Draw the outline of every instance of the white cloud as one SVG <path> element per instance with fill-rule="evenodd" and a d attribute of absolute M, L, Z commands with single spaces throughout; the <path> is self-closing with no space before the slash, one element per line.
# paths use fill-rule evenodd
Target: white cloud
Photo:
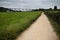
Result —
<path fill-rule="evenodd" d="M 11 8 L 48 8 L 52 7 L 52 9 L 54 5 L 58 5 L 56 6 L 60 7 L 59 3 L 60 5 L 60 0 L 0 0 L 0 6 Z"/>

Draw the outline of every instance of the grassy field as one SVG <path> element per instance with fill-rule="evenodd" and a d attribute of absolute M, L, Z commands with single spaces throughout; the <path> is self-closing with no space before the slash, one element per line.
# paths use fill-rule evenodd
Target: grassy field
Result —
<path fill-rule="evenodd" d="M 32 24 L 41 14 L 41 12 L 40 11 L 36 11 L 34 12 L 0 12 L 0 40 L 13 40 L 21 33 L 31 25 L 29 24 Z"/>
<path fill-rule="evenodd" d="M 45 13 L 49 19 L 54 29 L 59 37 L 60 38 L 60 11 L 46 11 Z M 60 39 L 59 39 L 59 40 L 60 40 Z"/>

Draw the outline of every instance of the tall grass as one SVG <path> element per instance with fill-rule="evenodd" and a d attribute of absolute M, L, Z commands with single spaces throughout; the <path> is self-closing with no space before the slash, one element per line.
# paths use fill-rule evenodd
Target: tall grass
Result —
<path fill-rule="evenodd" d="M 45 13 L 49 19 L 54 29 L 59 37 L 59 40 L 60 40 L 60 11 L 46 11 Z"/>
<path fill-rule="evenodd" d="M 0 40 L 15 40 L 16 37 L 22 32 L 29 27 L 29 25 L 35 21 L 41 14 L 41 12 L 39 11 L 35 11 L 37 12 L 0 12 Z"/>

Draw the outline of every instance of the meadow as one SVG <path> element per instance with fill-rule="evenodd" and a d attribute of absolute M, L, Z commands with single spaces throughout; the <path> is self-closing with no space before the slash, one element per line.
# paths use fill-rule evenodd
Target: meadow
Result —
<path fill-rule="evenodd" d="M 31 25 L 41 14 L 43 12 L 37 11 L 33 11 L 35 12 L 0 12 L 0 40 L 15 40 L 15 38 L 19 35 Z"/>
<path fill-rule="evenodd" d="M 46 11 L 45 13 L 49 19 L 49 22 L 50 20 L 52 27 L 53 25 L 54 30 L 54 32 L 55 30 L 59 38 L 60 38 L 60 11 Z M 59 40 L 60 40 L 60 39 L 59 39 Z"/>

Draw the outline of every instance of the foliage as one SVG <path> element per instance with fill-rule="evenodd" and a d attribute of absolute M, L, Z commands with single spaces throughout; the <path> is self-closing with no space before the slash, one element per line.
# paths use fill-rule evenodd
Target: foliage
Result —
<path fill-rule="evenodd" d="M 60 39 L 60 11 L 46 11 L 45 13 L 48 17 L 52 25 L 57 33 L 57 34 L 59 37 Z"/>

